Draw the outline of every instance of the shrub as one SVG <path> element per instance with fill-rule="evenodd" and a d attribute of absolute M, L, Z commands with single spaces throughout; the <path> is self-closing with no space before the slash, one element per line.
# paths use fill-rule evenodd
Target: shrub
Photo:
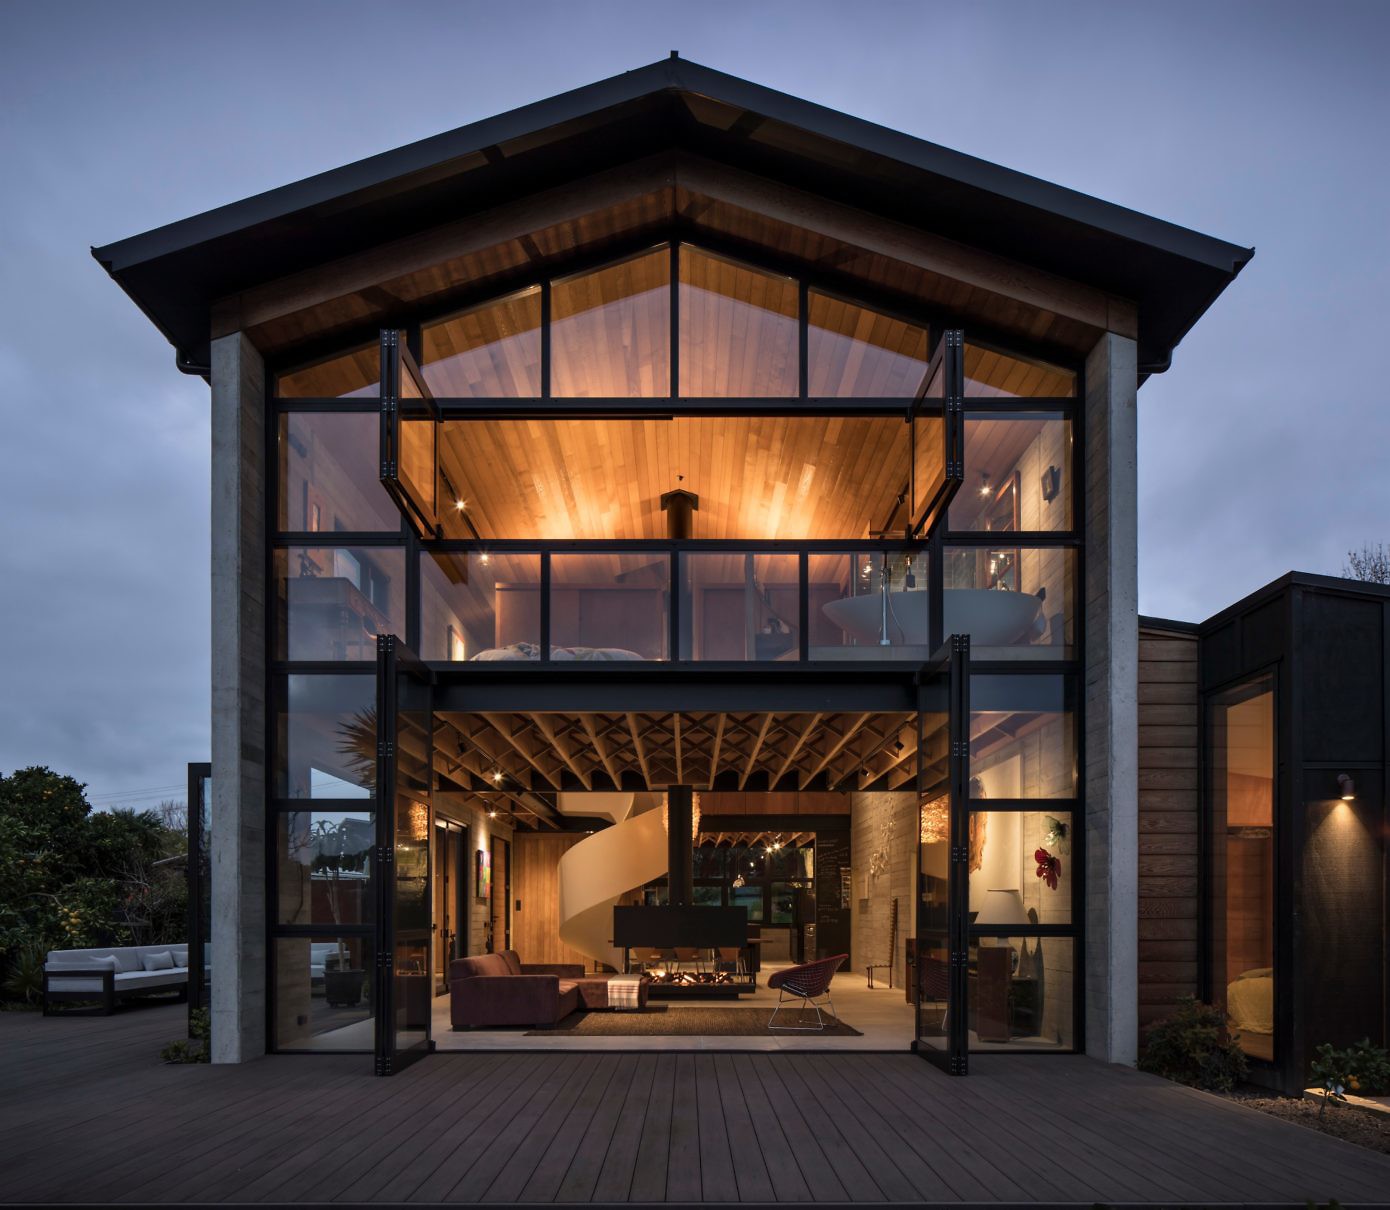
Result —
<path fill-rule="evenodd" d="M 1375 1096 L 1390 1093 L 1390 1050 L 1374 1045 L 1366 1038 L 1348 1047 L 1339 1049 L 1326 1042 L 1317 1048 L 1317 1057 L 1310 1068 L 1313 1081 L 1324 1093 L 1324 1106 L 1327 1099 L 1345 1100 L 1344 1093 Z"/>
<path fill-rule="evenodd" d="M 165 1046 L 161 1052 L 161 1058 L 164 1062 L 172 1064 L 205 1063 L 210 1062 L 210 1014 L 208 1009 L 196 1009 L 189 1015 L 190 1038 L 176 1040 Z"/>
<path fill-rule="evenodd" d="M 42 941 L 31 941 L 20 946 L 13 955 L 3 983 L 3 996 L 8 1004 L 25 1007 L 36 1007 L 42 1002 L 44 969 L 48 947 Z"/>
<path fill-rule="evenodd" d="M 1220 1009 L 1200 1003 L 1194 997 L 1182 997 L 1173 1016 L 1152 1026 L 1139 1066 L 1141 1070 L 1192 1086 L 1212 1091 L 1227 1092 L 1248 1074 L 1248 1060 L 1226 1027 L 1224 1015 Z"/>

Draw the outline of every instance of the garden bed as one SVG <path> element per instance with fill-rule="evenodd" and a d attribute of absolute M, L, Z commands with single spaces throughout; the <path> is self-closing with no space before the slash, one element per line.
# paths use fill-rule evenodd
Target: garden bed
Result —
<path fill-rule="evenodd" d="M 1390 1116 L 1380 1113 L 1365 1112 L 1355 1107 L 1332 1103 L 1323 1111 L 1320 1102 L 1307 1099 L 1270 1096 L 1266 1093 L 1239 1092 L 1231 1094 L 1232 1099 L 1245 1106 L 1385 1154 L 1390 1154 Z"/>

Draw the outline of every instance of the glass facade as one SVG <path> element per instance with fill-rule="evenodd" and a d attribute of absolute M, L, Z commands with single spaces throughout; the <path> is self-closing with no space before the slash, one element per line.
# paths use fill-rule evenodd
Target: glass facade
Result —
<path fill-rule="evenodd" d="M 724 661 L 751 665 L 801 661 L 925 661 L 940 636 L 972 636 L 970 772 L 972 869 L 970 874 L 972 1047 L 1051 1050 L 1076 1046 L 1081 840 L 1077 752 L 1081 555 L 1077 373 L 974 341 L 965 343 L 964 481 L 934 542 L 902 538 L 947 482 L 944 378 L 923 382 L 940 331 L 801 280 L 686 244 L 665 245 L 426 320 L 402 333 L 442 411 L 439 425 L 402 423 L 402 464 L 439 503 L 441 533 L 409 534 L 380 479 L 377 346 L 355 349 L 273 376 L 274 518 L 269 646 L 272 1030 L 278 1049 L 370 1049 L 373 1006 L 375 767 L 375 636 L 394 633 L 434 665 L 500 661 Z M 812 872 L 770 862 L 766 853 L 700 846 L 695 874 L 699 902 L 743 905 L 765 927 L 790 928 Z M 586 418 L 499 416 L 448 401 L 667 399 L 778 400 L 778 407 L 732 414 Z M 428 966 L 427 843 L 420 863 L 400 862 L 392 901 L 412 937 L 396 951 L 398 978 L 422 979 Z M 694 544 L 669 543 L 661 495 L 686 488 L 696 462 L 717 471 L 700 484 Z M 398 1037 L 418 1031 L 416 992 L 395 984 Z M 989 924 L 993 891 L 1016 892 L 1023 909 Z M 412 829 L 427 794 L 402 792 L 400 826 Z M 864 404 L 835 416 L 808 403 L 836 399 Z M 930 889 L 932 856 L 923 840 L 923 874 Z"/>

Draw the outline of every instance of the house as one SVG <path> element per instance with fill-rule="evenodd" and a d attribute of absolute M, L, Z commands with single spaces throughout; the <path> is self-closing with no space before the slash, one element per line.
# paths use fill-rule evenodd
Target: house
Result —
<path fill-rule="evenodd" d="M 450 1029 L 450 966 L 467 956 L 515 948 L 528 963 L 647 969 L 653 996 L 761 996 L 773 968 L 845 953 L 835 987 L 884 1019 L 875 1034 L 963 1075 L 972 1051 L 1073 1052 L 1132 1063 L 1140 1028 L 1136 393 L 1253 254 L 1235 246 L 674 58 L 95 250 L 94 255 L 174 345 L 178 369 L 211 382 L 213 435 L 212 988 L 214 1058 L 237 1063 L 270 1051 L 364 1051 L 385 1075 L 433 1047 L 481 1045 L 478 1033 Z"/>

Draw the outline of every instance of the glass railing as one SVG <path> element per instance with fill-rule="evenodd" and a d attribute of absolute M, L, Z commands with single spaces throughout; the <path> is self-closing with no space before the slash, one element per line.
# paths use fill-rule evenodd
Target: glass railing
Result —
<path fill-rule="evenodd" d="M 924 546 L 884 543 L 807 544 L 698 542 L 677 544 L 539 545 L 512 543 L 422 555 L 420 649 L 426 660 L 454 663 L 512 661 L 561 662 L 803 663 L 807 662 L 926 661 L 948 633 L 973 633 L 990 659 L 1067 659 L 1071 655 L 1073 551 L 1057 551 L 1058 564 L 1047 594 L 1038 593 L 1031 574 L 1002 577 L 966 576 L 960 551 L 935 570 Z M 943 575 L 941 619 L 933 618 L 932 572 Z"/>

